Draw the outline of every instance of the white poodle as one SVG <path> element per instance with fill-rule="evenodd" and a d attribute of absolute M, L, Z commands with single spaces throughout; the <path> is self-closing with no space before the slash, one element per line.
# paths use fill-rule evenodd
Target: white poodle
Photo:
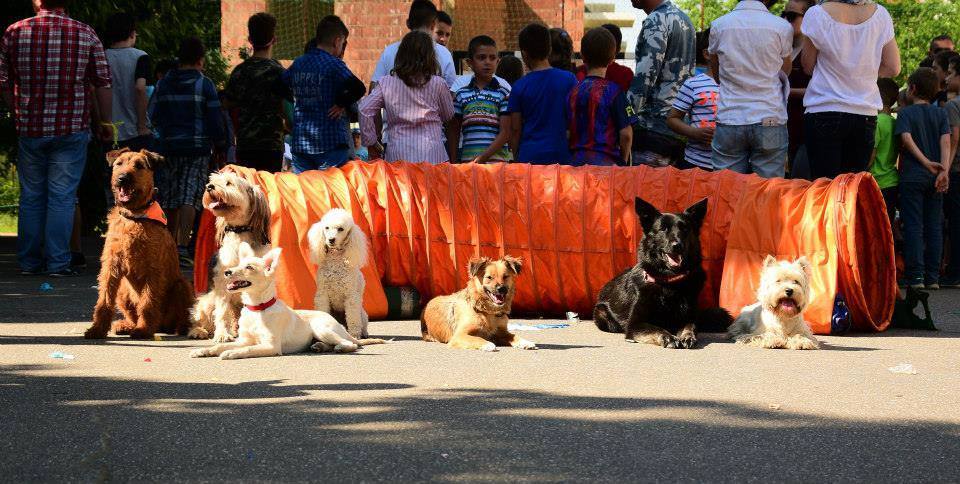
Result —
<path fill-rule="evenodd" d="M 309 229 L 308 236 L 313 262 L 317 264 L 314 310 L 329 313 L 345 324 L 349 333 L 356 338 L 367 338 L 368 316 L 362 305 L 365 282 L 361 269 L 368 261 L 368 243 L 366 237 L 360 228 L 356 226 L 350 214 L 342 209 L 337 208 L 329 211 L 315 224 Z"/>

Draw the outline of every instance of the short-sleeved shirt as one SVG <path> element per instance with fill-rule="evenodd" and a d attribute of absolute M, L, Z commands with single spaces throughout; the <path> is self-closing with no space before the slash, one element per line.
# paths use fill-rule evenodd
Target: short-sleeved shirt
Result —
<path fill-rule="evenodd" d="M 956 98 L 945 103 L 943 107 L 947 114 L 949 123 L 951 128 L 960 127 L 960 98 Z M 960 160 L 960 149 L 956 155 L 956 156 L 951 164 L 951 172 L 960 173 L 960 163 L 957 162 Z"/>
<path fill-rule="evenodd" d="M 941 108 L 927 104 L 915 104 L 904 108 L 899 111 L 896 121 L 895 135 L 899 137 L 905 133 L 910 133 L 913 140 L 922 153 L 931 161 L 937 163 L 941 162 L 940 137 L 951 132 L 946 112 Z M 910 182 L 931 183 L 936 177 L 922 165 L 907 149 L 901 150 L 900 183 Z"/>
<path fill-rule="evenodd" d="M 319 48 L 314 48 L 297 58 L 282 76 L 284 83 L 289 86 L 295 98 L 294 113 L 294 125 L 291 149 L 293 153 L 317 154 L 349 146 L 352 141 L 345 126 L 346 118 L 332 119 L 326 114 L 334 104 L 337 93 L 342 89 L 345 82 L 354 76 L 342 60 Z"/>
<path fill-rule="evenodd" d="M 733 11 L 712 22 L 708 51 L 719 58 L 720 100 L 718 112 L 718 122 L 728 125 L 747 125 L 760 123 L 767 119 L 774 119 L 778 125 L 787 123 L 786 101 L 783 97 L 783 82 L 780 78 L 784 59 L 793 56 L 793 28 L 787 21 L 770 13 L 762 3 L 756 0 L 741 0 Z"/>
<path fill-rule="evenodd" d="M 370 81 L 379 83 L 382 78 L 390 75 L 394 67 L 397 53 L 399 48 L 400 42 L 396 42 L 386 46 L 378 61 Z M 447 48 L 434 42 L 434 49 L 442 77 L 450 89 L 456 81 L 457 77 L 452 55 Z"/>
<path fill-rule="evenodd" d="M 804 16 L 802 32 L 818 50 L 817 63 L 804 97 L 804 104 L 807 113 L 830 112 L 842 112 L 874 117 L 882 108 L 882 101 L 876 81 L 883 47 L 894 38 L 894 27 L 890 15 L 883 6 L 877 5 L 874 14 L 866 21 L 856 25 L 843 24 L 833 19 L 820 4 L 809 9 Z"/>
<path fill-rule="evenodd" d="M 898 144 L 894 134 L 896 120 L 890 114 L 880 113 L 877 117 L 875 136 L 875 146 L 876 156 L 872 163 L 870 171 L 881 189 L 894 187 L 898 184 L 899 178 L 896 164 L 898 153 L 897 148 Z"/>
<path fill-rule="evenodd" d="M 512 113 L 520 113 L 522 120 L 522 129 L 517 161 L 538 164 L 568 163 L 571 159 L 566 137 L 567 125 L 565 118 L 566 100 L 571 90 L 577 83 L 576 78 L 571 72 L 555 68 L 529 72 L 517 81 L 512 88 L 508 110 Z"/>
<path fill-rule="evenodd" d="M 606 69 L 605 79 L 614 82 L 626 94 L 629 89 L 634 76 L 631 69 L 615 62 L 611 62 Z M 576 75 L 578 81 L 584 80 L 587 76 L 587 68 L 584 63 L 577 68 Z"/>
<path fill-rule="evenodd" d="M 572 165 L 579 166 L 585 164 L 607 166 L 622 164 L 623 154 L 620 150 L 619 130 L 638 122 L 632 106 L 628 105 L 625 94 L 615 82 L 596 76 L 587 76 L 571 90 L 568 98 L 567 111 L 570 150 L 572 154 Z"/>
<path fill-rule="evenodd" d="M 290 90 L 282 80 L 284 69 L 276 60 L 257 57 L 250 57 L 234 68 L 226 85 L 226 99 L 238 109 L 238 119 L 236 131 L 237 151 L 258 150 L 283 151 L 283 141 L 284 119 L 283 101 L 291 96 Z"/>
<path fill-rule="evenodd" d="M 466 86 L 456 91 L 454 98 L 454 112 L 456 116 L 461 118 L 461 134 L 462 146 L 460 152 L 459 159 L 465 161 L 472 160 L 488 149 L 500 132 L 500 116 L 509 115 L 508 108 L 510 93 L 510 88 L 499 83 L 495 77 L 488 84 L 481 89 L 472 81 Z M 505 146 L 491 157 L 492 160 L 507 161 L 511 160 L 510 151 Z"/>
<path fill-rule="evenodd" d="M 111 87 L 111 76 L 102 45 L 92 27 L 68 17 L 62 9 L 41 9 L 36 16 L 19 21 L 9 26 L 0 40 L 0 88 L 14 93 L 14 109 L 19 136 L 27 137 L 44 137 L 63 136 L 87 130 L 89 126 L 91 100 L 87 90 L 91 87 Z"/>
<path fill-rule="evenodd" d="M 138 101 L 136 87 L 138 79 L 150 80 L 152 71 L 150 59 L 146 52 L 132 47 L 123 48 L 107 48 L 105 54 L 111 72 L 112 114 L 112 120 L 117 127 L 119 141 L 125 141 L 139 136 L 137 106 Z"/>
<path fill-rule="evenodd" d="M 706 74 L 700 74 L 685 81 L 678 94 L 672 108 L 688 114 L 689 125 L 698 128 L 714 128 L 716 124 L 718 107 L 719 87 L 714 78 Z M 704 144 L 689 140 L 685 149 L 685 158 L 687 162 L 702 168 L 712 169 L 712 147 L 708 144 Z"/>

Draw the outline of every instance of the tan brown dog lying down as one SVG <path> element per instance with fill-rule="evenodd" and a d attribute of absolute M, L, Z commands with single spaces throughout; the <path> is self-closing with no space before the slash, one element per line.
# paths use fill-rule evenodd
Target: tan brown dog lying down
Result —
<path fill-rule="evenodd" d="M 454 348 L 496 351 L 496 346 L 510 346 L 522 349 L 537 349 L 535 344 L 509 332 L 508 327 L 509 314 L 515 292 L 515 280 L 521 269 L 521 260 L 508 256 L 494 262 L 488 258 L 475 259 L 470 262 L 468 268 L 469 279 L 466 287 L 455 294 L 433 298 L 424 308 L 421 318 L 421 332 L 424 340 L 445 343 Z"/>

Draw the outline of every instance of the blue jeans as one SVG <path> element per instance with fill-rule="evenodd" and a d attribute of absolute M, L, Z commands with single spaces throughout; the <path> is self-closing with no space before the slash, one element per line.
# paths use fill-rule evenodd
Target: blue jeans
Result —
<path fill-rule="evenodd" d="M 960 280 L 960 173 L 954 172 L 950 172 L 950 186 L 944 200 L 944 212 L 948 222 L 948 234 L 950 242 L 950 260 L 945 272 L 945 277 L 953 282 Z"/>
<path fill-rule="evenodd" d="M 764 178 L 784 177 L 789 141 L 786 125 L 764 126 L 760 123 L 748 125 L 725 125 L 717 123 L 712 145 L 714 170 L 728 169 L 740 173 L 755 173 Z"/>
<path fill-rule="evenodd" d="M 77 188 L 84 170 L 90 136 L 87 131 L 64 136 L 33 138 L 20 137 L 17 166 L 20 191 L 17 250 L 18 263 L 23 270 L 34 271 L 44 269 L 53 272 L 68 269 L 71 261 L 70 243 L 76 200 Z"/>
<path fill-rule="evenodd" d="M 943 221 L 943 196 L 935 190 L 933 182 L 905 182 L 901 180 L 898 187 L 899 195 L 900 216 L 902 221 L 904 244 L 904 279 L 902 283 L 908 285 L 939 283 L 939 272 L 942 253 L 943 239 L 942 227 Z"/>
<path fill-rule="evenodd" d="M 320 170 L 343 166 L 350 158 L 350 151 L 348 147 L 343 147 L 317 154 L 293 153 L 293 158 L 291 164 L 293 173 L 298 174 L 310 170 Z"/>

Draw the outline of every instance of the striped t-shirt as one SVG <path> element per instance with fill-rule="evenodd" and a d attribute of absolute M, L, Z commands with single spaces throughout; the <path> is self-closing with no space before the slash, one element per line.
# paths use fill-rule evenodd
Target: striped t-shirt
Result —
<path fill-rule="evenodd" d="M 687 79 L 680 89 L 673 104 L 673 108 L 687 114 L 690 126 L 699 128 L 716 127 L 719 92 L 719 86 L 713 78 L 706 74 L 700 74 Z M 712 169 L 712 150 L 710 145 L 693 142 L 688 142 L 685 151 L 685 158 L 687 162 L 699 167 Z"/>
<path fill-rule="evenodd" d="M 470 83 L 456 91 L 454 97 L 454 111 L 456 116 L 461 118 L 461 146 L 459 158 L 462 161 L 471 161 L 488 149 L 499 133 L 500 127 L 500 116 L 504 116 L 509 114 L 507 110 L 510 92 L 510 87 L 493 78 L 486 86 L 480 89 L 475 85 L 475 77 Z M 506 145 L 489 158 L 492 160 L 503 161 L 511 160 L 510 152 Z"/>

